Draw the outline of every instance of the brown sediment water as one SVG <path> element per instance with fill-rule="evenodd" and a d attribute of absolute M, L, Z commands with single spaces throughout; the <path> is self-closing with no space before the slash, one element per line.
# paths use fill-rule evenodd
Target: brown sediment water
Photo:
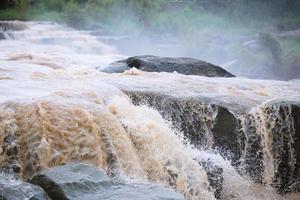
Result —
<path fill-rule="evenodd" d="M 96 71 L 96 67 L 107 65 L 112 62 L 126 57 L 118 54 L 117 49 L 101 42 L 94 36 L 53 23 L 39 22 L 26 22 L 27 29 L 14 33 L 14 40 L 9 39 L 0 42 L 0 71 L 6 75 L 0 75 L 0 166 L 14 171 L 24 179 L 45 168 L 75 161 L 87 161 L 106 171 L 108 175 L 121 177 L 129 181 L 137 181 L 162 184 L 184 194 L 187 199 L 214 199 L 213 191 L 209 186 L 207 173 L 198 162 L 205 160 L 209 160 L 222 168 L 224 178 L 222 199 L 280 199 L 289 198 L 277 194 L 271 184 L 278 167 L 277 155 L 281 149 L 274 152 L 272 145 L 273 137 L 270 131 L 284 128 L 289 133 L 285 137 L 289 138 L 289 160 L 292 174 L 295 160 L 292 147 L 294 130 L 289 106 L 282 110 L 279 106 L 266 107 L 266 102 L 277 101 L 300 101 L 300 82 L 254 80 L 242 78 L 210 78 L 198 76 L 187 76 L 174 73 L 150 73 L 132 69 L 121 74 L 109 74 Z M 250 122 L 244 119 L 244 124 L 251 123 L 262 139 L 264 171 L 263 176 L 263 185 L 255 182 L 232 166 L 231 162 L 210 149 L 214 144 L 212 130 L 218 109 L 210 104 L 215 103 L 227 106 L 243 121 L 246 113 L 252 116 Z M 205 97 L 207 101 L 196 108 L 192 105 L 182 104 L 180 109 L 183 113 L 188 105 L 200 115 L 201 129 L 206 139 L 205 148 L 194 148 L 178 129 L 171 124 L 171 119 L 164 118 L 155 108 L 144 105 L 134 105 L 126 92 L 152 92 L 179 98 L 193 98 L 197 99 Z M 286 138 L 276 139 L 283 142 Z"/>

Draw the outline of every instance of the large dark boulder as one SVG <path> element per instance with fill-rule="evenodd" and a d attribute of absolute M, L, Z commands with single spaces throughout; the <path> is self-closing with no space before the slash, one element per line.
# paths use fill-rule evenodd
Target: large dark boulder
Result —
<path fill-rule="evenodd" d="M 72 163 L 67 165 L 50 168 L 36 174 L 31 178 L 30 182 L 40 186 L 48 193 L 50 197 L 56 200 L 83 200 L 81 199 L 96 200 L 102 199 L 111 200 L 177 200 L 184 200 L 183 196 L 177 193 L 159 186 L 153 186 L 138 184 L 126 184 L 117 180 L 113 180 L 105 175 L 105 174 L 96 168 L 88 164 L 78 163 Z"/>
<path fill-rule="evenodd" d="M 38 186 L 23 182 L 10 175 L 2 173 L 0 173 L 0 200 L 50 200 L 50 199 L 43 189 Z"/>
<path fill-rule="evenodd" d="M 210 77 L 234 77 L 234 75 L 228 72 L 222 68 L 206 62 L 199 60 L 191 58 L 178 58 L 162 57 L 146 55 L 144 56 L 139 56 L 131 57 L 125 60 L 118 61 L 103 69 L 99 68 L 98 69 L 105 72 L 122 72 L 126 70 L 134 67 L 143 71 L 154 72 L 171 72 L 169 73 L 176 72 L 187 75 L 198 75 Z"/>

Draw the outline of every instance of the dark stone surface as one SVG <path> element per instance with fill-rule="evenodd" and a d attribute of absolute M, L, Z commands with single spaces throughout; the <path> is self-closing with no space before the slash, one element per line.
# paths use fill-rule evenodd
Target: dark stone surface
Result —
<path fill-rule="evenodd" d="M 238 165 L 239 160 L 242 155 L 242 151 L 244 150 L 244 142 L 245 138 L 244 134 L 240 131 L 241 127 L 240 121 L 234 115 L 229 109 L 221 106 L 216 105 L 218 109 L 218 112 L 214 122 L 214 126 L 213 126 L 212 130 L 214 141 L 214 148 L 219 149 L 220 149 L 220 153 L 225 157 L 229 157 L 232 161 L 233 166 L 234 165 Z"/>
<path fill-rule="evenodd" d="M 267 129 L 270 138 L 268 140 L 272 143 L 271 152 L 278 167 L 276 173 L 274 174 L 272 186 L 280 193 L 284 193 L 294 191 L 300 191 L 300 108 L 299 103 L 293 102 L 271 102 L 266 105 L 262 105 L 258 112 L 262 112 L 266 119 L 261 119 L 257 113 L 238 113 L 231 112 L 230 108 L 215 104 L 210 104 L 202 99 L 184 99 L 156 93 L 136 91 L 132 92 L 125 92 L 130 96 L 134 104 L 146 104 L 157 109 L 162 115 L 166 119 L 172 122 L 173 127 L 184 133 L 185 137 L 193 144 L 199 148 L 206 148 L 208 140 L 204 130 L 210 130 L 214 141 L 213 146 L 222 156 L 230 159 L 233 166 L 242 173 L 247 173 L 256 183 L 264 183 L 263 177 L 265 168 L 264 163 L 264 156 L 262 142 L 262 135 L 260 126 L 266 126 L 262 129 Z"/>
<path fill-rule="evenodd" d="M 234 75 L 228 72 L 222 68 L 206 62 L 199 60 L 191 58 L 176 58 L 162 57 L 146 55 L 144 56 L 139 56 L 131 57 L 125 60 L 119 61 L 113 63 L 109 66 L 101 71 L 112 73 L 114 72 L 117 73 L 123 72 L 126 70 L 134 67 L 143 71 L 154 72 L 176 72 L 187 75 L 199 75 L 211 77 L 234 77 Z"/>
<path fill-rule="evenodd" d="M 105 175 L 105 174 L 96 168 L 88 164 L 78 163 L 72 163 L 66 165 L 50 168 L 34 175 L 30 180 L 31 183 L 41 186 L 48 193 L 50 197 L 56 200 L 80 200 L 84 199 L 93 200 L 98 200 L 102 199 L 111 200 L 176 200 L 182 200 L 184 199 L 182 195 L 168 189 L 166 189 L 160 186 L 135 184 L 125 184 L 117 180 L 113 180 Z"/>
<path fill-rule="evenodd" d="M 292 108 L 292 113 L 294 121 L 295 132 L 294 139 L 293 147 L 295 151 L 296 154 L 295 159 L 296 159 L 295 168 L 293 175 L 293 180 L 289 187 L 289 190 L 294 191 L 300 192 L 300 144 L 300 105 L 293 105 Z"/>
<path fill-rule="evenodd" d="M 0 173 L 0 200 L 50 200 L 50 199 L 43 189 L 38 186 L 23 182 L 10 175 L 2 173 Z"/>
<path fill-rule="evenodd" d="M 280 193 L 293 192 L 300 192 L 300 149 L 299 145 L 300 139 L 300 104 L 292 104 L 284 102 L 280 107 L 280 113 L 284 120 L 286 118 L 291 123 L 280 126 L 276 126 L 272 129 L 273 137 L 273 152 L 278 163 L 278 169 L 274 176 L 273 185 Z M 286 114 L 290 108 L 290 113 L 288 112 L 289 115 Z M 289 128 L 293 128 L 291 132 Z"/>
<path fill-rule="evenodd" d="M 214 141 L 213 147 L 221 150 L 223 156 L 231 158 L 234 163 L 239 160 L 244 147 L 241 141 L 243 138 L 243 134 L 238 131 L 240 128 L 239 120 L 226 108 L 222 106 L 214 104 L 209 104 L 199 99 L 185 99 L 177 98 L 166 95 L 162 95 L 153 93 L 133 92 L 126 92 L 131 98 L 134 104 L 146 104 L 157 109 L 165 119 L 170 120 L 175 128 L 183 133 L 187 139 L 191 140 L 191 143 L 199 147 L 203 147 L 208 146 L 207 130 L 210 130 Z"/>
<path fill-rule="evenodd" d="M 263 157 L 263 148 L 261 142 L 261 137 L 256 127 L 254 116 L 250 114 L 246 114 L 242 123 L 243 130 L 241 130 L 242 135 L 243 133 L 243 138 L 244 140 L 242 141 L 244 145 L 243 153 L 240 158 L 239 163 L 237 163 L 237 164 L 242 172 L 248 174 L 252 179 L 253 180 L 258 183 L 263 183 L 263 174 L 264 170 Z"/>

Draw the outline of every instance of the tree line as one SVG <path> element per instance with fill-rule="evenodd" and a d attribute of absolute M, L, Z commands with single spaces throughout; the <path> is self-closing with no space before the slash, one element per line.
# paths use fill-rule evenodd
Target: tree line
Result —
<path fill-rule="evenodd" d="M 209 14 L 222 17 L 238 23 L 265 22 L 271 23 L 281 21 L 285 24 L 285 21 L 295 21 L 300 24 L 300 0 L 1 0 L 0 5 L 0 13 L 4 10 L 18 10 L 17 14 L 23 13 L 23 18 L 30 19 L 34 16 L 36 20 L 39 16 L 49 17 L 49 20 L 63 20 L 71 24 L 83 24 L 89 21 L 107 21 L 118 18 L 122 19 L 124 16 L 136 21 L 144 26 L 152 27 L 175 26 L 174 17 L 178 20 L 177 14 L 184 18 L 180 21 L 190 21 L 189 17 L 194 17 L 198 15 Z M 0 18 L 6 18 L 4 13 Z M 44 13 L 52 13 L 52 15 L 47 15 Z M 169 21 L 171 25 L 165 23 Z"/>

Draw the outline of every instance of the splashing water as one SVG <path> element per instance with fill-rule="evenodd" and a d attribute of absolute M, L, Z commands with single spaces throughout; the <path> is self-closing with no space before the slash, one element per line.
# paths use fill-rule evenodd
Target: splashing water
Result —
<path fill-rule="evenodd" d="M 241 78 L 225 79 L 162 73 L 148 73 L 133 69 L 121 74 L 109 74 L 98 72 L 94 68 L 126 57 L 118 54 L 117 50 L 85 32 L 72 30 L 57 24 L 41 22 L 27 22 L 27 29 L 11 33 L 13 37 L 0 42 L 0 166 L 8 172 L 14 172 L 25 179 L 45 168 L 75 161 L 87 161 L 106 171 L 110 176 L 119 176 L 129 181 L 136 181 L 158 183 L 182 193 L 188 199 L 215 199 L 214 192 L 209 182 L 207 173 L 201 162 L 209 162 L 223 169 L 223 179 L 221 199 L 279 199 L 284 199 L 271 187 L 276 176 L 282 151 L 287 149 L 291 172 L 295 163 L 292 145 L 295 131 L 290 108 L 273 105 L 264 107 L 263 102 L 270 100 L 290 100 L 299 101 L 300 83 L 290 82 L 249 80 Z M 236 169 L 231 162 L 212 149 L 214 142 L 212 132 L 218 112 L 216 104 L 233 108 L 230 111 L 240 116 L 243 131 L 247 137 L 241 163 L 249 154 L 248 149 L 252 135 L 260 136 L 259 144 L 262 148 L 263 166 L 263 185 L 252 181 L 248 174 Z M 184 136 L 185 129 L 174 125 L 174 117 L 164 104 L 154 101 L 151 107 L 144 105 L 133 105 L 130 99 L 134 92 L 152 92 L 174 98 L 201 100 L 201 104 L 184 101 L 178 106 L 181 113 L 189 113 L 186 118 L 177 117 L 186 129 L 191 129 L 204 138 L 197 150 Z M 281 141 L 276 148 L 272 147 L 274 141 Z M 271 134 L 286 132 L 285 136 Z M 166 112 L 161 115 L 157 110 Z M 282 145 L 288 141 L 287 147 Z"/>
<path fill-rule="evenodd" d="M 294 150 L 292 146 L 294 142 L 293 136 L 295 135 L 294 121 L 292 117 L 292 109 L 290 105 L 284 107 L 279 105 L 265 105 L 261 107 L 254 109 L 251 113 L 254 118 L 255 129 L 256 129 L 261 138 L 261 145 L 263 148 L 263 156 L 264 172 L 263 176 L 264 180 L 267 185 L 272 185 L 278 171 L 279 165 L 282 159 L 284 155 L 288 161 L 288 169 L 285 169 L 287 174 L 286 175 L 288 180 L 293 174 L 295 169 L 294 167 L 296 163 Z M 281 180 L 276 180 L 277 185 L 284 184 L 279 181 Z M 285 155 L 284 154 L 286 150 L 288 153 Z"/>
<path fill-rule="evenodd" d="M 214 199 L 209 191 L 206 173 L 189 155 L 189 151 L 176 136 L 157 112 L 146 107 L 135 107 L 125 98 L 118 98 L 111 101 L 107 106 L 90 104 L 84 105 L 78 105 L 67 99 L 57 96 L 54 102 L 48 99 L 25 103 L 10 102 L 3 105 L 1 112 L 5 117 L 3 124 L 6 128 L 1 136 L 5 138 L 10 137 L 16 137 L 16 142 L 20 145 L 19 158 L 19 164 L 22 177 L 28 178 L 35 172 L 44 168 L 74 161 L 89 161 L 109 172 L 120 173 L 136 179 L 142 179 L 167 185 L 169 184 L 191 199 Z M 8 163 L 5 156 L 1 163 L 2 166 Z M 7 149 L 3 149 L 1 153 L 7 154 Z"/>

